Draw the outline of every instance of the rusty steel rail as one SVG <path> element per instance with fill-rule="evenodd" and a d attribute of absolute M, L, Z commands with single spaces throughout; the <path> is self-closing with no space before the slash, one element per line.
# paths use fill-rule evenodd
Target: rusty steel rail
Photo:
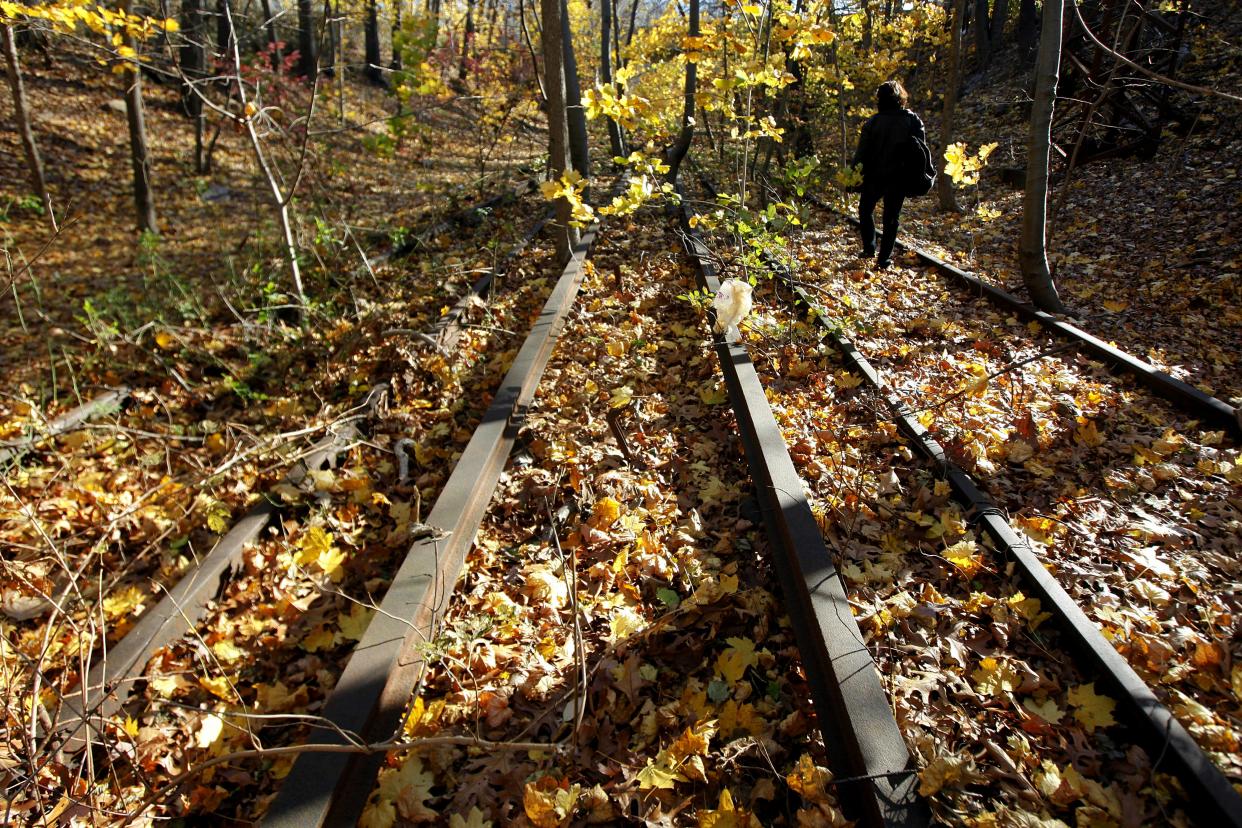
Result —
<path fill-rule="evenodd" d="M 433 640 L 520 428 L 585 276 L 585 262 L 598 227 L 593 224 L 583 235 L 474 434 L 464 450 L 429 515 L 326 704 L 322 714 L 331 724 L 331 737 L 310 744 L 300 753 L 264 820 L 264 825 L 282 828 L 355 824 L 364 808 L 385 754 L 316 751 L 316 746 L 364 745 L 384 742 L 400 731 L 403 716 L 413 691 L 426 670 L 422 645 Z"/>
<path fill-rule="evenodd" d="M 973 514 L 973 520 L 993 541 L 999 551 L 1010 558 L 1043 607 L 1051 611 L 1074 648 L 1100 674 L 1103 685 L 1118 697 L 1119 707 L 1138 731 L 1139 742 L 1149 753 L 1155 765 L 1169 767 L 1186 790 L 1188 803 L 1204 825 L 1242 827 L 1242 797 L 1205 755 L 1188 731 L 1180 724 L 1047 569 L 1022 535 L 1014 530 L 992 501 L 960 467 L 953 463 L 938 442 L 924 428 L 853 343 L 826 322 L 830 315 L 794 280 L 787 269 L 773 263 L 768 264 L 834 342 L 849 366 L 863 376 L 883 399 L 900 431 L 951 486 L 956 498 Z"/>
<path fill-rule="evenodd" d="M 92 418 L 117 411 L 126 403 L 132 391 L 126 385 L 110 390 L 75 408 L 48 423 L 45 432 L 14 440 L 0 443 L 0 470 L 8 465 L 17 463 L 40 442 L 74 430 Z"/>
<path fill-rule="evenodd" d="M 715 343 L 773 551 L 773 564 L 780 581 L 834 773 L 839 777 L 841 800 L 848 814 L 867 825 L 888 828 L 921 828 L 932 823 L 928 805 L 917 795 L 918 777 L 872 657 L 851 610 L 846 592 L 805 495 L 805 491 L 748 352 L 735 333 L 715 335 Z M 682 228 L 688 253 L 695 262 L 700 286 L 713 295 L 720 287 L 708 248 L 689 223 L 691 212 L 683 196 Z"/>
<path fill-rule="evenodd" d="M 1228 430 L 1237 438 L 1242 438 L 1242 410 L 1156 368 L 1149 363 L 1104 341 L 1073 324 L 1036 308 L 1010 293 L 919 248 L 899 240 L 896 247 L 914 254 L 923 262 L 950 276 L 961 285 L 1025 320 L 1036 322 L 1053 333 L 1074 342 L 1078 349 L 1131 375 L 1142 384 L 1189 413 L 1202 417 Z M 814 196 L 808 196 L 807 201 L 856 226 L 857 220 L 841 212 Z"/>
<path fill-rule="evenodd" d="M 383 256 L 378 259 L 382 261 L 401 258 L 424 246 L 434 237 L 476 217 L 482 213 L 513 201 L 536 189 L 538 183 L 533 179 L 524 179 L 506 189 L 499 194 L 484 201 L 463 208 L 418 232 Z"/>
<path fill-rule="evenodd" d="M 262 531 L 279 511 L 272 498 L 264 497 L 185 575 L 170 589 L 153 609 L 143 615 L 116 646 L 106 648 L 78 691 L 65 697 L 58 728 L 66 749 L 75 750 L 86 746 L 90 741 L 84 730 L 94 733 L 105 733 L 104 725 L 123 705 L 148 662 L 159 650 L 194 628 L 207 613 L 209 604 L 217 594 L 224 578 L 235 568 L 247 546 L 256 541 Z M 334 425 L 328 436 L 316 443 L 283 479 L 284 485 L 300 486 L 309 472 L 333 467 L 338 457 L 354 445 L 360 437 L 358 423 L 374 415 L 386 397 L 387 386 L 376 386 L 354 413 Z"/>

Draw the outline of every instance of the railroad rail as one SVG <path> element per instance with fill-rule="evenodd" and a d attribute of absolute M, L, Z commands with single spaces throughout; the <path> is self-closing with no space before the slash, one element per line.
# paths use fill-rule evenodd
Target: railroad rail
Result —
<path fill-rule="evenodd" d="M 95 417 L 102 416 L 116 411 L 123 407 L 132 392 L 130 388 L 123 386 L 105 392 L 52 420 L 43 432 L 7 442 L 0 442 L 0 469 L 18 462 L 42 441 L 73 431 Z"/>
<path fill-rule="evenodd" d="M 66 749 L 74 750 L 89 746 L 89 732 L 103 733 L 105 723 L 119 710 L 128 697 L 133 684 L 155 653 L 193 628 L 205 615 L 224 578 L 238 564 L 244 551 L 277 516 L 276 497 L 264 497 L 174 586 L 167 591 L 156 607 L 142 616 L 115 647 L 106 648 L 75 695 L 66 696 L 60 725 Z M 373 387 L 361 404 L 328 428 L 329 434 L 309 449 L 281 483 L 299 488 L 310 472 L 334 467 L 340 455 L 349 450 L 361 438 L 360 423 L 376 415 L 386 399 L 387 386 Z"/>
<path fill-rule="evenodd" d="M 872 386 L 885 402 L 897 427 L 938 474 L 950 484 L 956 498 L 973 514 L 975 523 L 992 539 L 997 549 L 1015 563 L 1018 573 L 1053 616 L 1078 653 L 1097 670 L 1139 732 L 1139 741 L 1157 763 L 1169 765 L 1187 792 L 1189 805 L 1207 825 L 1242 826 L 1242 797 L 1208 758 L 1188 731 L 1179 723 L 1049 571 L 1020 533 L 1015 531 L 997 507 L 968 474 L 958 467 L 850 340 L 826 322 L 831 316 L 814 300 L 785 267 L 769 259 L 768 266 L 834 343 L 847 363 Z M 990 288 L 985 294 L 1012 310 L 1027 308 L 1033 318 L 1058 324 L 1063 332 L 1083 342 L 1098 341 L 1078 329 L 1023 304 L 1020 300 L 918 250 L 923 260 L 957 276 L 968 285 Z M 1160 374 L 1153 367 L 1101 342 L 1107 353 L 1120 355 L 1114 362 L 1133 372 L 1146 365 L 1144 376 Z M 1181 402 L 1201 408 L 1203 393 L 1191 388 L 1194 393 L 1181 396 Z M 1174 385 L 1153 380 L 1149 385 L 1158 390 L 1186 385 L 1165 375 Z M 1208 398 L 1211 409 L 1221 414 L 1223 402 Z"/>
<path fill-rule="evenodd" d="M 1079 350 L 1134 377 L 1139 382 L 1193 415 L 1202 417 L 1227 429 L 1237 438 L 1242 438 L 1242 410 L 1160 370 L 1149 363 L 1102 340 L 1076 325 L 1036 308 L 1010 293 L 911 244 L 898 240 L 897 248 L 912 253 L 922 262 L 949 276 L 964 288 L 986 298 L 997 306 L 1014 313 L 1026 321 L 1034 321 L 1051 332 L 1074 343 Z M 812 195 L 806 200 L 856 227 L 858 221 Z"/>
<path fill-rule="evenodd" d="M 833 770 L 841 779 L 838 788 L 848 813 L 871 826 L 925 826 L 932 822 L 927 804 L 917 796 L 917 776 L 870 652 L 850 609 L 848 597 L 807 500 L 805 492 L 747 349 L 734 331 L 715 336 L 715 343 L 774 553 L 774 565 L 784 593 L 830 759 L 836 760 Z M 683 196 L 682 226 L 687 251 L 695 263 L 700 287 L 714 295 L 720 286 L 709 250 L 690 223 L 691 212 Z"/>
<path fill-rule="evenodd" d="M 488 408 L 426 519 L 321 714 L 331 725 L 332 738 L 310 744 L 298 756 L 264 819 L 264 825 L 297 827 L 354 824 L 362 812 L 385 754 L 381 753 L 316 751 L 317 746 L 363 745 L 382 742 L 398 731 L 411 694 L 426 669 L 420 644 L 433 638 L 538 385 L 584 278 L 586 259 L 599 226 L 593 225 L 585 231 Z"/>

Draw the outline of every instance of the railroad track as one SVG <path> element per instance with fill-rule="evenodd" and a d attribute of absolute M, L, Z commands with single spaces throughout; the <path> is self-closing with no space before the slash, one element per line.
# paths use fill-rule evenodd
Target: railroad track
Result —
<path fill-rule="evenodd" d="M 142 615 L 126 636 L 104 652 L 76 692 L 58 698 L 59 714 L 49 727 L 40 728 L 38 755 L 49 757 L 109 742 L 116 715 L 123 711 L 135 682 L 141 679 L 151 657 L 203 623 L 231 573 L 241 568 L 242 556 L 258 542 L 265 529 L 288 510 L 279 505 L 284 495 L 272 494 L 260 500 L 224 537 L 163 595 L 157 606 Z M 310 477 L 327 472 L 362 441 L 365 422 L 382 416 L 387 394 L 386 386 L 378 386 L 354 409 L 337 418 L 328 429 L 328 436 L 300 454 L 301 459 L 275 489 L 286 493 L 305 488 Z M 468 326 L 464 316 L 495 288 L 497 281 L 539 233 L 547 221 L 546 216 L 535 221 L 527 233 L 493 267 L 485 268 L 470 290 L 427 331 L 418 335 L 439 355 L 450 356 Z M 118 404 L 127 391 L 109 393 L 49 424 L 52 434 L 65 433 Z M 15 461 L 45 435 L 12 445 Z"/>
<path fill-rule="evenodd" d="M 385 754 L 361 749 L 364 745 L 388 741 L 398 731 L 412 692 L 426 667 L 420 647 L 433 638 L 527 410 L 580 285 L 596 226 L 589 227 L 584 233 L 506 375 L 399 568 L 322 712 L 335 738 L 314 742 L 297 758 L 263 821 L 267 826 L 345 825 L 358 821 Z M 360 749 L 354 754 L 329 751 L 352 744 Z"/>
<path fill-rule="evenodd" d="M 1079 350 L 1132 377 L 1159 395 L 1187 411 L 1231 432 L 1235 438 L 1242 438 L 1242 410 L 1156 368 L 1148 362 L 1108 343 L 1070 322 L 1036 308 L 1019 298 L 979 277 L 899 239 L 895 249 L 913 254 L 918 261 L 947 276 L 964 289 L 1025 320 L 1037 323 L 1048 331 L 1073 343 Z M 811 194 L 806 200 L 845 223 L 856 228 L 858 222 Z"/>
<path fill-rule="evenodd" d="M 792 291 L 813 319 L 836 344 L 850 370 L 872 386 L 877 403 L 889 410 L 898 430 L 945 481 L 998 551 L 1015 565 L 1029 592 L 1039 597 L 1041 606 L 1056 618 L 1064 640 L 1089 666 L 1089 670 L 1120 702 L 1154 764 L 1172 768 L 1189 795 L 1188 806 L 1208 825 L 1242 825 L 1242 800 L 1202 749 L 1102 634 L 1099 626 L 1085 615 L 1020 533 L 1015 532 L 977 482 L 964 472 L 911 411 L 908 381 L 898 394 L 885 385 L 878 372 L 832 322 L 841 308 L 824 309 L 822 301 L 808 291 L 808 281 L 776 266 L 780 282 Z M 1142 362 L 1067 329 L 1058 320 L 1023 314 L 1053 328 L 1059 335 L 1073 335 L 1075 344 L 1132 372 L 1138 372 L 1144 383 L 1158 392 L 1171 394 L 1176 402 L 1224 426 L 1236 421 L 1235 413 L 1218 400 L 1202 399 L 1205 395 L 1151 369 Z M 943 269 L 943 263 L 920 256 L 921 261 Z M 1007 310 L 1018 312 L 1015 301 L 1002 302 Z M 889 360 L 890 370 L 898 374 L 900 361 Z"/>
<path fill-rule="evenodd" d="M 79 428 L 91 420 L 114 413 L 122 407 L 130 396 L 130 389 L 125 387 L 108 390 L 47 423 L 45 427 L 28 436 L 14 440 L 0 442 L 0 470 L 18 463 L 41 442 L 70 432 Z"/>

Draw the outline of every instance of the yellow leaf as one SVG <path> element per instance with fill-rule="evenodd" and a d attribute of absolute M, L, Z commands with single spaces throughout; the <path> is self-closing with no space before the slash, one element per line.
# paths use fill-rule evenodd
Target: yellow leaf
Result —
<path fill-rule="evenodd" d="M 942 755 L 937 757 L 919 772 L 920 783 L 919 794 L 923 796 L 933 796 L 942 790 L 945 786 L 963 780 L 970 764 L 970 758 L 965 756 L 951 755 L 946 756 Z"/>
<path fill-rule="evenodd" d="M 598 528 L 605 528 L 611 526 L 621 516 L 623 508 L 618 501 L 610 497 L 605 497 L 596 502 L 592 510 L 591 523 Z"/>
<path fill-rule="evenodd" d="M 171 334 L 166 331 L 160 331 L 155 334 L 155 341 L 158 347 L 164 350 L 170 350 L 176 347 L 177 343 L 175 338 Z"/>
<path fill-rule="evenodd" d="M 196 747 L 203 749 L 211 747 L 220 737 L 223 727 L 223 722 L 221 718 L 214 714 L 209 714 L 204 718 L 196 735 Z"/>
<path fill-rule="evenodd" d="M 449 828 L 492 828 L 493 822 L 484 818 L 483 812 L 476 807 L 471 807 L 469 813 L 464 817 L 459 814 L 454 814 L 450 816 L 449 823 Z"/>
<path fill-rule="evenodd" d="M 434 774 L 424 771 L 422 761 L 417 755 L 408 759 L 398 770 L 388 772 L 381 776 L 378 795 L 378 802 L 389 803 L 402 818 L 412 821 L 433 821 L 439 818 L 438 814 L 426 807 L 425 800 L 431 796 L 430 789 L 435 782 Z"/>
<path fill-rule="evenodd" d="M 301 644 L 302 649 L 308 652 L 316 652 L 331 647 L 335 643 L 336 637 L 335 633 L 328 629 L 326 625 L 322 624 L 314 628 L 311 632 L 306 635 Z"/>
<path fill-rule="evenodd" d="M 105 614 L 110 620 L 125 616 L 136 615 L 141 610 L 145 603 L 146 595 L 141 589 L 134 585 L 130 585 L 115 592 L 104 599 L 103 604 Z"/>
<path fill-rule="evenodd" d="M 757 4 L 746 4 L 741 6 L 741 10 L 746 14 L 753 16 L 758 16 L 761 12 L 761 7 Z"/>
<path fill-rule="evenodd" d="M 227 677 L 198 677 L 198 683 L 202 687 L 214 695 L 227 701 L 231 701 L 235 700 L 235 695 L 233 691 L 231 683 Z"/>
<path fill-rule="evenodd" d="M 698 822 L 699 828 L 742 828 L 753 824 L 752 815 L 747 811 L 736 806 L 728 788 L 723 788 L 720 794 L 717 809 L 701 809 L 698 814 Z"/>
<path fill-rule="evenodd" d="M 613 643 L 627 638 L 642 630 L 645 625 L 645 620 L 633 609 L 629 607 L 621 607 L 613 615 L 610 621 L 610 632 L 609 641 Z"/>
<path fill-rule="evenodd" d="M 991 696 L 999 695 L 1004 692 L 1013 692 L 1021 683 L 1021 679 L 1018 669 L 1007 660 L 988 657 L 982 660 L 981 666 L 971 674 L 976 684 L 976 690 L 981 694 Z"/>
<path fill-rule="evenodd" d="M 123 724 L 123 731 L 132 739 L 136 739 L 140 730 L 138 721 L 127 715 Z"/>
<path fill-rule="evenodd" d="M 711 738 L 716 734 L 715 722 L 701 722 L 693 728 L 687 728 L 667 749 L 669 757 L 675 762 L 679 762 L 689 756 L 696 755 L 704 756 L 708 752 Z"/>
<path fill-rule="evenodd" d="M 1103 300 L 1102 305 L 1108 310 L 1114 313 L 1118 313 L 1127 309 L 1128 307 L 1128 302 L 1109 299 L 1111 300 Z"/>
<path fill-rule="evenodd" d="M 1105 727 L 1116 723 L 1112 715 L 1116 704 L 1111 698 L 1097 694 L 1094 689 L 1094 682 L 1074 688 L 1068 692 L 1067 697 L 1070 705 L 1074 707 L 1074 717 L 1087 732 L 1092 732 L 1099 727 Z"/>
<path fill-rule="evenodd" d="M 567 780 L 561 780 L 549 774 L 526 784 L 523 793 L 523 806 L 527 817 L 536 828 L 556 828 L 566 822 L 573 814 L 581 789 L 577 784 L 570 786 Z"/>
<path fill-rule="evenodd" d="M 972 540 L 963 540 L 951 545 L 945 549 L 942 555 L 947 561 L 955 567 L 967 578 L 971 578 L 982 568 L 983 562 L 981 557 L 977 554 L 977 543 Z"/>
<path fill-rule="evenodd" d="M 229 662 L 234 661 L 243 657 L 246 654 L 241 650 L 229 639 L 221 639 L 211 646 L 212 652 L 222 661 Z"/>
<path fill-rule="evenodd" d="M 810 755 L 803 753 L 794 768 L 786 777 L 787 784 L 804 799 L 810 802 L 824 802 L 828 801 L 826 786 L 832 779 L 832 774 L 828 769 L 815 765 Z"/>
<path fill-rule="evenodd" d="M 1056 724 L 1063 718 L 1064 714 L 1052 699 L 1048 699 L 1041 704 L 1029 698 L 1023 701 L 1023 706 L 1027 711 L 1049 723 Z"/>
<path fill-rule="evenodd" d="M 740 681 L 746 669 L 758 663 L 758 657 L 755 653 L 755 645 L 753 641 L 743 638 L 730 637 L 726 640 L 730 646 L 718 656 L 715 666 L 716 671 L 726 683 L 733 684 Z"/>
<path fill-rule="evenodd" d="M 338 623 L 340 628 L 340 640 L 349 641 L 361 640 L 367 628 L 374 613 L 374 609 L 358 604 L 354 604 L 349 614 L 341 617 Z"/>
<path fill-rule="evenodd" d="M 633 399 L 633 389 L 628 386 L 623 386 L 614 391 L 609 401 L 610 408 L 622 408 L 630 404 Z"/>
<path fill-rule="evenodd" d="M 333 548 L 334 540 L 332 533 L 325 531 L 322 527 L 314 526 L 307 530 L 298 541 L 298 552 L 295 558 L 295 562 L 303 566 L 308 566 L 316 562 Z"/>
<path fill-rule="evenodd" d="M 1075 438 L 1081 443 L 1089 447 L 1098 447 L 1105 442 L 1105 437 L 1101 435 L 1094 420 L 1083 418 L 1078 418 L 1080 424 L 1075 433 Z"/>
<path fill-rule="evenodd" d="M 662 763 L 658 764 L 648 758 L 648 764 L 635 775 L 642 789 L 673 789 L 676 782 L 683 782 L 688 780 L 672 768 Z"/>

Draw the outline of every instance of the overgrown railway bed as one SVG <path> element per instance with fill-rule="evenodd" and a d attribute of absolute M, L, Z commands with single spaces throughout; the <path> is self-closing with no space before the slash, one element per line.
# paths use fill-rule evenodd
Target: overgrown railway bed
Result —
<path fill-rule="evenodd" d="M 848 817 L 869 825 L 1007 824 L 1020 814 L 1122 825 L 1185 820 L 1242 825 L 1238 796 L 1220 772 L 1237 778 L 1230 600 L 1212 579 L 1235 576 L 1228 554 L 1231 493 L 1217 486 L 1236 466 L 1236 450 L 1165 409 L 1138 410 L 1117 382 L 1049 338 L 968 304 L 931 317 L 911 295 L 861 268 L 818 274 L 809 249 L 785 281 L 762 281 L 743 334 L 708 334 L 708 321 L 685 296 L 725 275 L 700 241 L 652 214 L 605 223 L 588 260 L 586 243 L 564 270 L 474 432 L 450 425 L 409 434 L 421 479 L 400 479 L 382 450 L 364 443 L 336 473 L 309 473 L 321 496 L 284 509 L 277 529 L 246 550 L 207 620 L 152 662 L 140 699 L 99 725 L 101 735 L 130 757 L 107 771 L 113 786 L 150 806 L 180 793 L 179 812 L 293 825 L 442 821 L 452 814 L 464 824 L 740 820 L 833 825 Z M 1187 729 L 1153 746 L 1117 689 L 1119 662 L 1102 628 Z M 1067 490 L 1052 483 L 1057 458 L 1089 459 L 1121 436 L 1141 475 L 1123 485 L 1106 474 L 1104 454 Z M 1169 528 L 1148 498 L 1195 483 L 1192 470 L 1210 481 L 1192 493 L 1194 529 Z M 1028 536 L 1017 536 L 995 510 L 952 503 L 975 486 L 958 465 L 976 474 L 1012 466 L 1016 481 L 994 472 L 979 482 Z M 794 287 L 838 336 L 848 330 L 859 348 L 836 351 L 789 300 Z M 1054 578 L 1027 547 L 1015 567 L 989 552 L 1007 541 L 1039 548 Z M 893 388 L 887 397 L 858 351 L 874 351 Z M 1125 493 L 1140 499 L 1141 521 L 1107 509 Z M 1178 614 L 1178 589 L 1197 597 L 1197 616 Z M 972 366 L 943 378 L 966 342 Z M 1093 617 L 1075 617 L 1058 580 Z M 1018 369 L 1047 364 L 1046 372 L 1017 383 Z M 976 451 L 967 438 L 979 431 L 997 443 Z M 1148 703 L 1147 723 L 1174 721 Z M 448 381 L 432 368 L 425 393 Z M 906 419 L 897 425 L 885 416 L 892 401 Z M 1120 683 L 1142 694 L 1144 683 L 1131 674 Z"/>

